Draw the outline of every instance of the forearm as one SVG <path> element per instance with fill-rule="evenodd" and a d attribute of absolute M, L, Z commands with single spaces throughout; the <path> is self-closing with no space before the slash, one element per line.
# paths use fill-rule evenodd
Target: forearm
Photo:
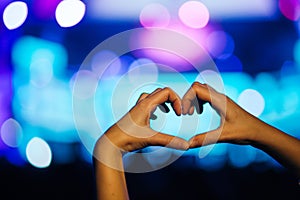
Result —
<path fill-rule="evenodd" d="M 263 122 L 260 122 L 257 131 L 255 139 L 253 146 L 258 148 L 266 152 L 284 166 L 293 172 L 300 178 L 300 140 L 289 135 Z"/>
<path fill-rule="evenodd" d="M 96 181 L 97 198 L 100 200 L 104 199 L 107 200 L 122 200 L 129 199 L 127 189 L 125 177 L 123 167 L 122 155 L 121 151 L 110 144 L 107 143 L 107 141 L 103 142 L 103 140 L 97 143 L 94 152 L 94 165 Z"/>

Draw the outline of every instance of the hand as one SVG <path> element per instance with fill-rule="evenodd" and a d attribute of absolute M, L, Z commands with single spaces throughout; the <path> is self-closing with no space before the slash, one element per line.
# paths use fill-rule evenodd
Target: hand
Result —
<path fill-rule="evenodd" d="M 264 125 L 264 123 L 254 116 L 247 112 L 226 96 L 218 92 L 206 84 L 202 84 L 198 82 L 194 82 L 190 89 L 187 91 L 182 100 L 183 107 L 183 111 L 182 111 L 184 115 L 189 114 L 189 115 L 193 114 L 195 109 L 199 115 L 203 110 L 203 104 L 208 103 L 217 111 L 221 118 L 220 125 L 217 129 L 209 131 L 205 133 L 199 134 L 195 136 L 189 140 L 190 148 L 193 148 L 215 143 L 222 143 L 247 144 L 251 144 L 255 141 L 255 137 L 258 132 L 258 128 Z"/>
<path fill-rule="evenodd" d="M 128 152 L 143 148 L 149 146 L 165 146 L 177 149 L 187 150 L 189 146 L 188 142 L 180 138 L 166 134 L 158 132 L 154 130 L 150 127 L 150 118 L 155 118 L 153 113 L 157 107 L 167 108 L 163 111 L 167 112 L 169 111 L 164 103 L 171 103 L 173 109 L 178 116 L 181 115 L 181 100 L 179 96 L 172 90 L 169 88 L 160 89 L 160 87 L 150 94 L 144 93 L 141 95 L 136 104 L 132 109 L 115 124 L 106 131 L 102 137 L 98 140 L 97 145 L 101 145 L 105 137 L 118 148 L 122 151 Z"/>

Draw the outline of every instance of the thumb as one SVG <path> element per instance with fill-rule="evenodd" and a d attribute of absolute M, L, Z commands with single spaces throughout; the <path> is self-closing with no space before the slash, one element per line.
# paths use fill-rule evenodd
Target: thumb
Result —
<path fill-rule="evenodd" d="M 169 135 L 164 133 L 157 132 L 152 136 L 148 138 L 148 144 L 151 146 L 162 146 L 175 149 L 183 150 L 187 150 L 189 147 L 189 143 L 185 140 L 181 138 L 174 136 Z"/>
<path fill-rule="evenodd" d="M 188 141 L 189 145 L 189 148 L 195 148 L 205 146 L 210 144 L 214 144 L 220 142 L 221 131 L 220 129 L 216 129 L 207 132 L 196 135 L 193 137 Z"/>

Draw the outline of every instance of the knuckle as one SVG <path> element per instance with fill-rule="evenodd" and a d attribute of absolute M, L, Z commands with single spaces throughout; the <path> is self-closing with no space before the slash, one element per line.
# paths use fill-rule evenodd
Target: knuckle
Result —
<path fill-rule="evenodd" d="M 145 98 L 150 94 L 144 92 L 142 93 L 141 94 L 139 98 L 139 100 L 141 100 Z"/>
<path fill-rule="evenodd" d="M 170 87 L 164 87 L 164 89 L 163 90 L 167 92 L 171 92 L 172 91 Z"/>
<path fill-rule="evenodd" d="M 193 81 L 192 87 L 197 87 L 201 85 L 202 84 L 197 81 L 195 81 L 194 83 Z"/>

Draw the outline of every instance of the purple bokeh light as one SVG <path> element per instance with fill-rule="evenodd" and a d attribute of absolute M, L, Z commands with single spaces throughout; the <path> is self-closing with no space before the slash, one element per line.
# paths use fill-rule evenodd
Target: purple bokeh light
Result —
<path fill-rule="evenodd" d="M 140 58 L 142 57 L 146 57 L 152 60 L 156 63 L 159 63 L 163 65 L 169 66 L 177 71 L 183 72 L 186 71 L 194 70 L 194 68 L 187 60 L 199 63 L 205 62 L 207 57 L 205 46 L 205 41 L 208 35 L 214 28 L 209 26 L 201 29 L 191 29 L 176 21 L 172 21 L 168 27 L 164 30 L 170 30 L 171 33 L 173 31 L 186 36 L 178 38 L 178 37 L 167 32 L 160 34 L 154 31 L 142 31 L 135 33 L 132 37 L 132 41 L 130 41 L 130 45 L 132 49 L 139 46 L 155 46 L 158 48 L 145 48 L 135 52 L 135 55 Z M 195 45 L 203 47 L 203 52 L 199 52 L 194 48 L 199 49 Z M 159 68 L 163 71 L 168 71 L 167 68 Z M 194 41 L 194 44 L 187 42 L 187 40 Z"/>
<path fill-rule="evenodd" d="M 300 17 L 300 1 L 298 0 L 279 0 L 279 8 L 281 12 L 284 16 L 290 20 L 295 21 L 297 21 Z"/>

